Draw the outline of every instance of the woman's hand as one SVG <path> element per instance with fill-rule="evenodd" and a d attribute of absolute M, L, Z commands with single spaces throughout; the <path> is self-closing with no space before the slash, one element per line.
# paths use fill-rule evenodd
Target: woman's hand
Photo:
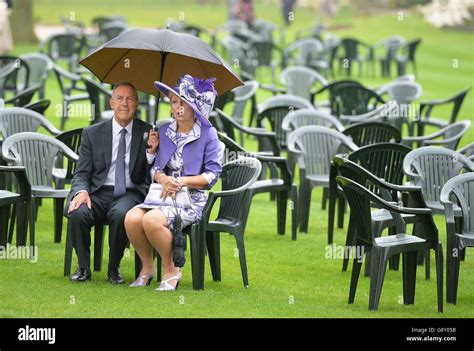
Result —
<path fill-rule="evenodd" d="M 166 176 L 165 174 L 161 173 L 156 176 L 156 180 L 161 184 L 163 189 L 162 192 L 161 197 L 162 199 L 166 199 L 166 197 L 170 196 L 173 198 L 175 198 L 177 192 L 181 189 L 181 185 L 178 179 L 170 176 Z"/>
<path fill-rule="evenodd" d="M 148 149 L 148 153 L 153 154 L 153 155 L 156 154 L 157 149 L 159 145 L 159 136 L 158 131 L 154 130 L 155 129 L 150 129 L 148 137 L 148 145 L 151 147 Z"/>

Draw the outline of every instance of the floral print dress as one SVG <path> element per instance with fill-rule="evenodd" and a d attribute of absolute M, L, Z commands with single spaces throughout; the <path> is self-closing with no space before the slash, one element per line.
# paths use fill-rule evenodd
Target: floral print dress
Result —
<path fill-rule="evenodd" d="M 182 208 L 168 205 L 161 199 L 155 199 L 150 202 L 145 202 L 136 206 L 137 208 L 152 209 L 159 209 L 166 215 L 168 222 L 168 226 L 172 231 L 174 228 L 174 222 L 176 214 L 180 214 L 182 221 L 182 228 L 187 226 L 200 220 L 202 216 L 202 212 L 207 200 L 207 195 L 204 190 L 198 189 L 189 189 L 190 196 L 192 201 L 192 208 Z M 170 160 L 164 170 L 160 170 L 158 166 L 154 166 L 151 170 L 152 179 L 154 179 L 154 174 L 161 171 L 170 176 L 180 176 L 183 168 L 183 149 L 185 145 L 199 138 L 201 131 L 201 122 L 197 119 L 192 129 L 188 134 L 177 133 L 177 124 L 175 121 L 171 123 L 166 131 L 166 135 L 177 147 Z M 201 174 L 210 184 L 216 177 L 215 173 L 206 172 Z"/>

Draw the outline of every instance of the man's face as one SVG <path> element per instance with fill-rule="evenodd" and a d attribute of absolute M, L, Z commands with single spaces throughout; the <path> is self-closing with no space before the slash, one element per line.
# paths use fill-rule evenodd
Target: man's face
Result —
<path fill-rule="evenodd" d="M 136 92 L 132 87 L 123 85 L 116 88 L 110 100 L 110 105 L 114 112 L 116 121 L 124 127 L 133 119 L 138 103 L 136 97 Z"/>

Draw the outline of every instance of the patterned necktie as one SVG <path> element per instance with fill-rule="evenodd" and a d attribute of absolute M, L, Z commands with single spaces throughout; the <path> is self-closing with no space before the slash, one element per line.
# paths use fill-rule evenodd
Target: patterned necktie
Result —
<path fill-rule="evenodd" d="M 115 180 L 114 193 L 113 195 L 115 199 L 122 196 L 126 193 L 125 174 L 125 159 L 126 145 L 125 136 L 127 131 L 124 127 L 120 132 L 120 139 L 119 144 L 115 166 Z"/>

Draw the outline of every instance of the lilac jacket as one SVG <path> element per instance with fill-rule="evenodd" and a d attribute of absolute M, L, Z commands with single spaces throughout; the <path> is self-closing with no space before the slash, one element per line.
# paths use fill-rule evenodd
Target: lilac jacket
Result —
<path fill-rule="evenodd" d="M 211 172 L 216 175 L 215 179 L 205 188 L 211 188 L 217 182 L 222 170 L 221 160 L 222 162 L 222 152 L 215 128 L 201 123 L 201 134 L 199 138 L 185 145 L 183 149 L 183 176 L 190 176 L 199 175 L 205 172 Z M 159 134 L 160 142 L 153 168 L 160 170 L 168 174 L 166 166 L 177 148 L 174 142 L 166 135 L 166 131 L 172 122 L 166 122 L 159 129 Z"/>

